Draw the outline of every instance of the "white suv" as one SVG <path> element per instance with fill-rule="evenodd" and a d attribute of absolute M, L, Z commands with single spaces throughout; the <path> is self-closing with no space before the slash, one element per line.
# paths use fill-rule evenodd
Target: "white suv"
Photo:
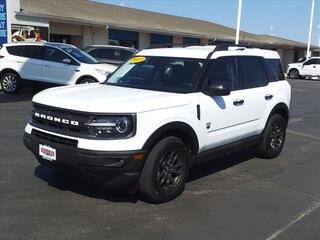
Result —
<path fill-rule="evenodd" d="M 274 51 L 219 45 L 215 47 L 207 47 L 156 49 L 143 50 L 115 71 L 107 81 L 102 84 L 97 84 L 63 87 L 46 90 L 35 95 L 33 99 L 32 118 L 25 128 L 24 145 L 33 152 L 40 163 L 111 188 L 136 187 L 145 198 L 153 202 L 163 202 L 175 198 L 183 191 L 190 166 L 200 163 L 215 156 L 232 152 L 244 147 L 256 147 L 262 157 L 273 158 L 279 155 L 284 145 L 289 115 L 289 106 L 291 95 L 291 87 L 280 72 L 281 67 L 279 55 Z"/>
<path fill-rule="evenodd" d="M 0 51 L 0 80 L 2 89 L 8 93 L 15 93 L 24 85 L 37 85 L 41 84 L 60 85 L 68 85 L 84 83 L 101 82 L 105 81 L 108 74 L 113 72 L 118 67 L 108 64 L 101 64 L 95 59 L 86 53 L 71 45 L 56 43 L 11 43 L 7 44 L 4 44 Z"/>
<path fill-rule="evenodd" d="M 313 57 L 301 63 L 293 63 L 288 65 L 287 72 L 288 76 L 292 79 L 298 79 L 299 77 L 303 78 L 310 77 L 320 77 L 320 57 Z"/>

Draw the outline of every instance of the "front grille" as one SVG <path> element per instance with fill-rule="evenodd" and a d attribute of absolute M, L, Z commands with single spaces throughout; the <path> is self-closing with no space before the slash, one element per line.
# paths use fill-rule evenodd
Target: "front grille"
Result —
<path fill-rule="evenodd" d="M 68 110 L 37 104 L 34 104 L 32 110 L 32 119 L 31 124 L 37 127 L 43 128 L 43 129 L 56 132 L 73 136 L 86 136 L 90 135 L 88 128 L 85 124 L 89 122 L 90 116 L 86 114 Z"/>
<path fill-rule="evenodd" d="M 78 143 L 78 140 L 70 139 L 53 135 L 46 133 L 33 129 L 31 134 L 41 139 L 57 144 L 65 145 L 75 147 L 77 147 Z"/>

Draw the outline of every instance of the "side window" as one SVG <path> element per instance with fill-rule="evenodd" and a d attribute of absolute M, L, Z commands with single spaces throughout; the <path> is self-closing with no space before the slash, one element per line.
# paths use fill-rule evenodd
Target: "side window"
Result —
<path fill-rule="evenodd" d="M 319 65 L 320 65 L 320 59 L 317 59 L 317 60 L 316 64 Z"/>
<path fill-rule="evenodd" d="M 96 58 L 107 59 L 115 59 L 114 52 L 114 50 L 113 49 L 109 49 L 97 48 L 98 49 L 94 49 L 88 53 L 90 54 L 90 55 Z"/>
<path fill-rule="evenodd" d="M 302 65 L 309 65 L 316 64 L 317 63 L 317 59 L 311 59 L 307 61 Z"/>
<path fill-rule="evenodd" d="M 129 59 L 131 56 L 132 58 L 133 52 L 125 50 L 118 50 L 119 54 L 119 58 L 121 61 L 125 61 Z"/>
<path fill-rule="evenodd" d="M 271 67 L 269 63 L 268 64 L 267 60 L 264 60 L 264 67 L 267 78 L 269 82 L 274 82 L 278 81 L 278 77 L 277 77 L 275 72 Z"/>
<path fill-rule="evenodd" d="M 23 54 L 24 46 L 11 46 L 7 47 L 7 50 L 9 54 L 16 56 L 23 56 Z"/>
<path fill-rule="evenodd" d="M 208 78 L 208 84 L 211 85 L 223 85 L 230 89 L 231 91 L 237 89 L 237 75 L 236 58 L 234 57 L 220 57 L 213 61 L 213 63 L 209 71 Z"/>
<path fill-rule="evenodd" d="M 62 63 L 63 61 L 63 59 L 69 59 L 71 60 L 69 56 L 68 56 L 64 53 L 58 49 L 49 47 L 46 47 L 44 55 L 44 59 L 48 61 L 50 61 Z"/>
<path fill-rule="evenodd" d="M 261 63 L 262 63 L 263 58 L 259 57 L 249 56 L 242 56 L 238 57 L 239 68 L 239 72 L 241 77 L 240 84 L 240 88 L 243 89 L 254 88 L 264 86 L 267 84 Z"/>
<path fill-rule="evenodd" d="M 25 57 L 29 58 L 42 59 L 43 59 L 43 55 L 44 47 L 40 46 L 25 46 L 23 53 Z"/>

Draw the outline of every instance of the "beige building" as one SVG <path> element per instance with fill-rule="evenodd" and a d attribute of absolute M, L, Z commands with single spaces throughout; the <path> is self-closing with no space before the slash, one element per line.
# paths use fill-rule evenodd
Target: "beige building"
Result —
<path fill-rule="evenodd" d="M 8 41 L 15 41 L 28 39 L 33 37 L 33 31 L 40 29 L 43 39 L 51 41 L 70 43 L 82 48 L 94 44 L 115 44 L 133 47 L 140 49 L 152 47 L 196 45 L 201 45 L 223 43 L 233 43 L 235 36 L 235 29 L 205 21 L 186 18 L 112 5 L 93 2 L 86 0 L 7 0 L 7 19 Z M 281 56 L 284 65 L 297 60 L 305 55 L 306 44 L 290 40 L 267 35 L 258 35 L 241 31 L 240 38 L 241 44 L 277 50 Z"/>

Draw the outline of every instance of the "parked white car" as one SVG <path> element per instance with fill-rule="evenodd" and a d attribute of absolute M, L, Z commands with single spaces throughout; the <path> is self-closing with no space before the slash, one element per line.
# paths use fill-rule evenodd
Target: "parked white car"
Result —
<path fill-rule="evenodd" d="M 41 84 L 58 85 L 69 85 L 98 82 L 102 82 L 106 80 L 108 75 L 114 71 L 117 67 L 109 64 L 102 64 L 92 57 L 74 46 L 68 44 L 54 43 L 11 43 L 4 44 L 0 51 L 0 80 L 2 89 L 7 93 L 15 93 L 24 85 L 37 85 Z"/>
<path fill-rule="evenodd" d="M 290 77 L 288 78 L 294 79 L 310 77 L 320 77 L 320 57 L 312 57 L 305 61 L 300 63 L 293 63 L 289 64 L 287 70 L 287 75 Z"/>
<path fill-rule="evenodd" d="M 289 108 L 291 96 L 291 89 L 289 84 L 278 71 L 281 67 L 279 54 L 275 51 L 224 46 L 213 47 L 155 49 L 143 50 L 116 70 L 104 84 L 94 84 L 82 86 L 70 86 L 45 90 L 34 96 L 31 118 L 25 129 L 24 144 L 37 158 L 40 163 L 64 172 L 110 188 L 119 188 L 130 187 L 138 190 L 147 199 L 152 202 L 163 202 L 177 197 L 183 190 L 188 177 L 190 166 L 243 148 L 256 147 L 261 157 L 274 158 L 279 155 L 284 145 L 289 115 Z"/>

